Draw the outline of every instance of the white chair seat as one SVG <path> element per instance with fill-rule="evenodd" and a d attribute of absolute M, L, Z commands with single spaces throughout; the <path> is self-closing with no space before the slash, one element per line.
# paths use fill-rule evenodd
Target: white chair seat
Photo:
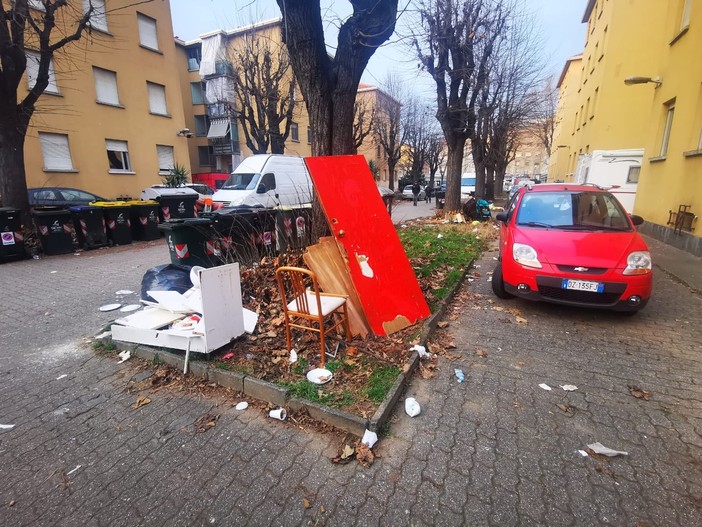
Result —
<path fill-rule="evenodd" d="M 345 303 L 346 298 L 334 296 L 327 296 L 320 292 L 320 301 L 323 317 L 331 313 L 340 307 Z M 314 293 L 306 290 L 305 294 L 310 313 L 306 313 L 313 316 L 318 316 L 317 303 L 316 297 Z M 287 310 L 295 312 L 304 312 L 302 303 L 298 306 L 298 302 L 296 298 L 287 305 Z"/>

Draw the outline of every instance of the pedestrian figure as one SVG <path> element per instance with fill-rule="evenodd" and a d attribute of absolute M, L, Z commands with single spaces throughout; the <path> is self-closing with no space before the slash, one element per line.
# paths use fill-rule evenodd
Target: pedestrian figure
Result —
<path fill-rule="evenodd" d="M 429 185 L 427 185 L 425 189 L 425 202 L 429 203 L 431 200 L 432 191 L 433 191 L 432 187 Z"/>
<path fill-rule="evenodd" d="M 421 190 L 419 183 L 415 182 L 412 187 L 413 199 L 413 205 L 417 207 L 418 197 L 418 196 Z"/>

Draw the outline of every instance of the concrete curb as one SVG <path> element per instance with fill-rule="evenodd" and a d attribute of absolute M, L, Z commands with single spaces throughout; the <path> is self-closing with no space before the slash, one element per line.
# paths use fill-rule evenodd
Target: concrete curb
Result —
<path fill-rule="evenodd" d="M 193 375 L 242 393 L 252 398 L 286 408 L 293 412 L 301 412 L 316 420 L 352 434 L 361 437 L 367 428 L 377 433 L 387 421 L 420 363 L 420 359 L 417 353 L 413 352 L 408 361 L 408 367 L 400 374 L 371 419 L 365 419 L 347 412 L 295 397 L 291 397 L 288 390 L 277 385 L 239 372 L 217 368 L 205 362 L 190 359 L 189 370 Z M 122 348 L 131 350 L 133 355 L 147 361 L 162 362 L 182 371 L 184 367 L 184 358 L 177 354 L 143 345 L 120 342 Z M 436 312 L 423 323 L 419 344 L 426 346 L 426 342 L 437 327 L 437 322 L 445 315 L 449 305 L 463 284 L 473 261 L 465 269 L 456 284 L 442 301 Z"/>

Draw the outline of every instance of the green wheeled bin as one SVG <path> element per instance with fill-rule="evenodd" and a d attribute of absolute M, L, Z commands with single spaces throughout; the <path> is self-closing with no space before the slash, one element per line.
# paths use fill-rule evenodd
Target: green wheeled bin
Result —
<path fill-rule="evenodd" d="M 130 205 L 124 201 L 114 201 L 108 202 L 94 202 L 90 204 L 102 208 L 107 228 L 108 239 L 115 245 L 127 245 L 132 243 L 131 225 L 130 216 Z"/>
<path fill-rule="evenodd" d="M 25 257 L 24 240 L 24 234 L 22 229 L 21 214 L 21 210 L 8 207 L 0 207 L 0 234 L 2 243 L 0 246 L 0 263 L 10 261 L 22 259 Z"/>
<path fill-rule="evenodd" d="M 133 240 L 138 240 L 142 241 L 153 240 L 160 238 L 161 233 L 158 228 L 159 222 L 159 202 L 152 200 L 135 200 L 127 202 L 130 208 L 130 215 L 132 235 Z"/>
<path fill-rule="evenodd" d="M 40 241 L 44 254 L 49 255 L 57 255 L 70 253 L 74 252 L 73 239 L 73 228 L 71 218 L 71 213 L 69 210 L 55 206 L 47 206 L 33 208 L 31 213 L 38 232 Z"/>
<path fill-rule="evenodd" d="M 87 249 L 91 249 L 106 246 L 108 242 L 105 220 L 102 207 L 87 205 L 81 205 L 68 208 L 71 213 L 76 234 L 77 239 L 80 247 Z"/>
<path fill-rule="evenodd" d="M 183 219 L 196 217 L 195 205 L 200 195 L 196 191 L 188 187 L 151 187 L 142 191 L 141 198 L 145 200 L 156 200 L 159 204 L 159 213 L 161 222 L 170 221 L 176 219 Z"/>
<path fill-rule="evenodd" d="M 173 220 L 159 224 L 158 229 L 164 232 L 169 250 L 172 264 L 180 266 L 199 266 L 209 268 L 221 264 L 221 252 L 217 238 L 217 234 L 212 227 L 212 220 L 208 218 L 190 218 L 179 220 Z"/>

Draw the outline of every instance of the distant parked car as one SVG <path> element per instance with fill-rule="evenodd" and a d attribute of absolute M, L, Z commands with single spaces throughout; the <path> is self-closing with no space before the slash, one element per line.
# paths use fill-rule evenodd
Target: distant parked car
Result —
<path fill-rule="evenodd" d="M 200 183 L 192 183 L 184 185 L 196 191 L 199 195 L 199 199 L 203 199 L 208 196 L 210 197 L 214 194 L 214 190 L 208 185 Z"/>
<path fill-rule="evenodd" d="M 28 198 L 30 207 L 43 206 L 55 206 L 66 207 L 84 205 L 94 201 L 107 201 L 103 198 L 90 192 L 72 188 L 56 187 L 43 187 L 41 188 L 32 188 L 28 189 Z"/>
<path fill-rule="evenodd" d="M 493 292 L 500 298 L 515 297 L 575 306 L 600 308 L 633 313 L 644 307 L 650 298 L 652 289 L 652 261 L 647 245 L 634 226 L 644 223 L 641 217 L 628 214 L 613 195 L 601 188 L 590 185 L 541 184 L 521 186 L 508 204 L 507 211 L 495 215 L 500 225 L 500 257 L 491 279 Z"/>
<path fill-rule="evenodd" d="M 413 200 L 414 196 L 412 190 L 412 185 L 406 185 L 403 190 L 402 198 L 406 200 Z M 420 187 L 420 191 L 418 195 L 418 200 L 422 201 L 425 200 L 425 192 L 424 187 Z"/>

